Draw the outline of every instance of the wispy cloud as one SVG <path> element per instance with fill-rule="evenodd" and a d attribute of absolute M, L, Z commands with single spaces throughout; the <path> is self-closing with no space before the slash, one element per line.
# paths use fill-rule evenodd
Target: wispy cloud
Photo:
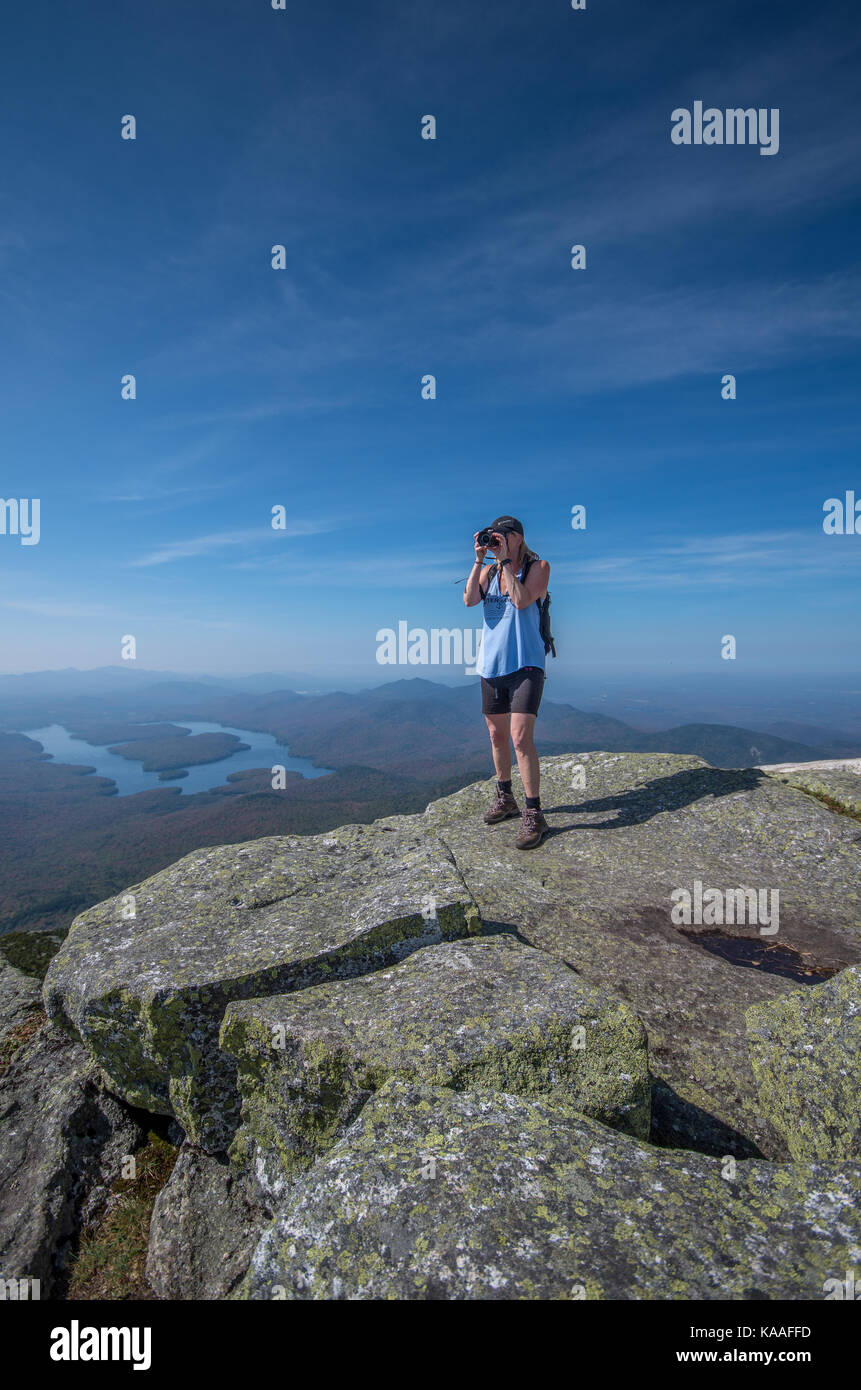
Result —
<path fill-rule="evenodd" d="M 138 448 L 147 455 L 145 464 L 121 467 L 119 478 L 99 496 L 98 501 L 109 502 L 159 504 L 185 497 L 207 496 L 223 490 L 231 484 L 230 474 L 214 474 L 212 464 L 227 452 L 231 442 L 222 431 L 210 431 L 204 436 L 166 452 L 160 442 L 153 446 L 145 439 L 138 442 Z M 128 480 L 123 481 L 123 472 Z"/>
<path fill-rule="evenodd" d="M 0 607 L 33 615 L 74 619 L 98 618 L 106 616 L 110 610 L 103 605 L 80 603 L 71 603 L 53 599 L 27 600 L 0 599 Z"/>
<path fill-rule="evenodd" d="M 828 536 L 812 527 L 810 531 L 770 531 L 686 537 L 682 542 L 654 545 L 593 559 L 563 561 L 552 566 L 552 577 L 566 582 L 637 588 L 750 588 L 752 584 L 784 585 L 791 580 L 821 578 L 846 581 L 847 574 L 861 571 L 861 551 L 841 543 L 852 538 Z"/>
<path fill-rule="evenodd" d="M 851 100 L 851 61 L 859 40 L 824 28 L 818 16 L 803 16 L 751 53 L 728 37 L 729 52 L 681 77 L 673 68 L 632 91 L 621 112 L 612 109 L 575 141 L 564 123 L 488 164 L 481 177 L 454 161 L 439 204 L 404 196 L 404 186 L 370 181 L 362 190 L 362 217 L 355 217 L 353 184 L 341 166 L 330 92 L 303 85 L 270 111 L 249 164 L 227 170 L 217 218 L 201 233 L 198 262 L 189 254 L 189 274 L 248 253 L 248 228 L 226 209 L 252 206 L 258 167 L 276 155 L 287 160 L 289 195 L 272 189 L 266 223 L 288 227 L 290 269 L 273 286 L 263 269 L 259 296 L 201 323 L 188 338 L 155 350 L 147 365 L 201 376 L 240 372 L 279 382 L 279 392 L 258 405 L 229 408 L 222 418 L 243 420 L 372 402 L 382 368 L 400 370 L 421 355 L 454 370 L 482 366 L 494 373 L 483 398 L 508 396 L 511 378 L 534 395 L 590 393 L 671 380 L 714 369 L 729 357 L 749 371 L 836 348 L 861 337 L 858 274 L 782 273 L 754 257 L 724 277 L 714 264 L 715 233 L 736 236 L 740 217 L 768 236 L 792 214 L 816 217 L 853 194 L 859 142 L 856 122 L 834 123 L 837 98 Z M 693 160 L 669 141 L 669 113 L 693 83 L 707 99 L 735 101 L 754 91 L 758 105 L 793 95 L 779 158 L 763 160 L 750 150 L 701 150 Z M 631 61 L 642 38 L 657 58 L 662 43 L 684 32 L 693 53 L 698 51 L 692 20 L 676 7 L 619 37 Z M 355 120 L 381 119 L 364 95 L 384 76 L 392 83 L 388 35 L 362 58 L 361 80 L 343 90 Z M 307 168 L 307 141 L 334 163 L 340 177 L 323 180 Z M 581 278 L 566 266 L 570 241 L 588 242 L 591 269 Z M 351 265 L 362 264 L 362 275 L 344 273 L 338 238 L 349 213 Z M 345 392 L 342 380 L 371 361 L 376 377 Z M 458 24 L 436 33 L 457 67 Z M 515 5 L 494 15 L 513 35 L 522 18 Z M 280 133 L 288 119 L 295 138 L 285 151 Z M 416 176 L 415 161 L 403 163 L 407 189 Z M 614 42 L 608 55 L 616 66 L 623 56 Z"/>
<path fill-rule="evenodd" d="M 218 551 L 241 546 L 252 547 L 291 538 L 314 535 L 338 529 L 338 524 L 328 519 L 319 521 L 305 520 L 290 522 L 281 530 L 257 527 L 240 530 L 213 533 L 202 536 L 168 543 L 144 556 L 130 562 L 133 567 L 147 567 L 206 556 Z"/>
<path fill-rule="evenodd" d="M 390 549 L 379 545 L 372 555 L 351 555 L 348 564 L 349 584 L 351 588 L 369 588 L 400 591 L 408 589 L 427 590 L 429 582 L 427 565 L 418 558 L 415 550 Z M 344 571 L 342 565 L 332 564 L 332 559 L 311 557 L 298 568 L 294 555 L 282 555 L 237 562 L 229 568 L 240 570 L 264 570 L 275 577 L 280 573 L 289 578 L 290 584 L 299 587 L 343 589 Z M 471 562 L 461 554 L 434 552 L 432 564 L 434 576 L 445 576 L 451 571 L 451 579 L 445 578 L 444 583 L 463 582 Z M 463 576 L 459 582 L 454 579 L 455 572 Z"/>

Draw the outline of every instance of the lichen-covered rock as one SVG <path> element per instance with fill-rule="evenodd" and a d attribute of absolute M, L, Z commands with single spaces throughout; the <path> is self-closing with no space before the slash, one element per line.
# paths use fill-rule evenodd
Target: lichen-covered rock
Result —
<path fill-rule="evenodd" d="M 861 818 L 861 759 L 849 760 L 827 760 L 806 764 L 787 764 L 764 768 L 775 778 L 818 798 L 830 802 L 842 813 Z"/>
<path fill-rule="evenodd" d="M 391 964 L 419 945 L 480 931 L 479 915 L 450 854 L 432 834 L 349 825 L 323 836 L 265 838 L 249 843 L 201 850 L 78 917 L 46 975 L 44 995 L 48 1015 L 84 1042 L 113 1087 L 128 1103 L 178 1118 L 190 1140 L 214 1152 L 227 1148 L 239 1113 L 234 1062 L 218 1049 L 218 1031 L 226 1006 L 233 999 L 285 992 Z"/>
<path fill-rule="evenodd" d="M 0 1068 L 5 1057 L 4 1046 L 12 1033 L 23 1023 L 32 1012 L 41 1008 L 41 989 L 39 981 L 21 972 L 10 965 L 0 955 Z"/>
<path fill-rule="evenodd" d="M 14 1054 L 0 1086 L 0 1279 L 39 1279 L 43 1299 L 62 1286 L 79 1228 L 108 1196 L 110 1185 L 120 1173 L 124 1159 L 138 1148 L 144 1137 L 142 1129 L 118 1101 L 104 1090 L 97 1070 L 85 1049 L 58 1029 L 45 1025 Z"/>
<path fill-rule="evenodd" d="M 540 847 L 525 854 L 515 848 L 516 822 L 485 826 L 481 817 L 492 796 L 491 783 L 478 783 L 430 804 L 423 816 L 390 819 L 377 824 L 424 823 L 448 844 L 489 930 L 497 925 L 568 962 L 587 983 L 624 997 L 646 1025 L 653 1076 L 653 1137 L 659 1142 L 720 1154 L 788 1158 L 785 1140 L 762 1114 L 745 1039 L 745 1009 L 795 990 L 792 980 L 725 960 L 700 945 L 709 926 L 692 924 L 690 938 L 671 919 L 673 889 L 702 885 L 726 890 L 745 885 L 780 891 L 780 928 L 776 941 L 817 965 L 836 971 L 861 961 L 861 842 L 857 823 L 758 769 L 719 770 L 688 754 L 575 753 L 541 758 L 542 804 L 552 831 Z M 758 938 L 758 926 L 735 925 L 728 933 Z"/>
<path fill-rule="evenodd" d="M 753 1069 L 764 1113 L 784 1137 L 792 1157 L 799 1160 L 819 1159 L 833 1161 L 861 1157 L 861 968 L 853 966 L 814 988 L 797 992 L 766 1005 L 754 1006 L 747 1011 L 747 1033 Z"/>
<path fill-rule="evenodd" d="M 182 1149 L 168 1181 L 156 1200 L 151 1221 L 146 1273 L 147 1280 L 159 1298 L 170 1300 L 214 1300 L 227 1298 L 245 1273 L 254 1249 L 267 1222 L 248 1185 L 246 1175 L 228 1164 L 224 1157 L 211 1156 L 186 1144 Z"/>
<path fill-rule="evenodd" d="M 649 1032 L 653 1090 L 653 1138 L 718 1154 L 787 1156 L 786 1141 L 762 1113 L 745 1040 L 744 1010 L 793 991 L 792 982 L 763 970 L 745 969 L 702 948 L 697 923 L 687 938 L 671 920 L 673 889 L 694 886 L 779 888 L 781 898 L 780 940 L 818 965 L 840 970 L 861 960 L 861 850 L 856 823 L 761 771 L 716 769 L 689 755 L 574 753 L 542 759 L 543 794 L 552 834 L 527 855 L 514 848 L 515 823 L 483 824 L 490 788 L 482 782 L 432 804 L 424 815 L 391 818 L 318 836 L 281 838 L 200 851 L 79 918 L 49 971 L 45 995 L 51 1015 L 86 1042 L 113 1087 L 133 1104 L 178 1117 L 192 1140 L 220 1150 L 231 1138 L 238 1111 L 233 1060 L 218 1049 L 217 1030 L 230 1000 L 273 995 L 388 966 L 419 944 L 469 934 L 479 925 L 476 906 L 491 930 L 509 931 L 566 963 L 592 988 L 610 988 L 637 1012 Z"/>
<path fill-rule="evenodd" d="M 526 1299 L 820 1299 L 825 1281 L 856 1265 L 861 1257 L 861 1165 L 738 1163 L 736 1169 L 704 1155 L 655 1149 L 548 1099 L 481 1091 L 463 1093 L 390 1082 L 368 1103 L 343 1139 L 303 1176 L 254 1253 L 249 1272 L 234 1297 L 249 1299 L 521 1300 Z"/>
<path fill-rule="evenodd" d="M 221 1047 L 237 1058 L 243 1122 L 231 1152 L 238 1161 L 253 1161 L 265 1192 L 277 1198 L 287 1182 L 335 1142 L 370 1096 L 392 1077 L 462 1090 L 485 1088 L 523 1094 L 558 1093 L 580 1111 L 642 1137 L 649 1136 L 650 1081 L 645 1031 L 629 1007 L 606 992 L 589 987 L 561 961 L 505 935 L 428 947 L 398 965 L 360 978 L 330 983 L 289 995 L 231 1003 L 222 1026 Z"/>

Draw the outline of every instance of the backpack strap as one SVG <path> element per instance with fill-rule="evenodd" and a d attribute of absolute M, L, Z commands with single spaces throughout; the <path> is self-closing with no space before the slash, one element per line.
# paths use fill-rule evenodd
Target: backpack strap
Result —
<path fill-rule="evenodd" d="M 494 562 L 486 569 L 484 573 L 486 577 L 486 588 L 482 589 L 481 579 L 479 585 L 482 601 L 486 601 L 490 588 L 493 577 L 498 568 L 498 564 Z"/>
<path fill-rule="evenodd" d="M 499 568 L 498 562 L 493 562 L 484 572 L 486 577 L 487 583 L 486 589 L 482 590 L 481 581 L 479 586 L 483 601 L 485 600 L 489 591 L 492 580 Z M 533 562 L 533 557 L 527 556 L 524 560 L 522 568 L 522 576 L 521 583 L 525 583 L 528 573 L 530 567 Z"/>
<path fill-rule="evenodd" d="M 550 594 L 548 589 L 543 598 L 536 599 L 539 615 L 539 631 L 544 644 L 545 654 L 552 652 L 552 656 L 556 657 L 555 642 L 550 631 Z M 521 583 L 525 583 L 528 571 L 533 561 L 533 557 L 526 556 Z M 536 559 L 541 557 L 535 556 Z"/>

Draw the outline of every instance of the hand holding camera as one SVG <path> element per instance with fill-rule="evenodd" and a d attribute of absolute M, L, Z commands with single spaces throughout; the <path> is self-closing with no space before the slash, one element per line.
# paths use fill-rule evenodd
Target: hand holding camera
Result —
<path fill-rule="evenodd" d="M 500 561 L 508 558 L 508 547 L 506 534 L 486 528 L 475 534 L 477 558 L 483 559 L 487 549 L 490 548 L 493 552 L 496 560 Z M 481 555 L 477 554 L 481 546 Z"/>

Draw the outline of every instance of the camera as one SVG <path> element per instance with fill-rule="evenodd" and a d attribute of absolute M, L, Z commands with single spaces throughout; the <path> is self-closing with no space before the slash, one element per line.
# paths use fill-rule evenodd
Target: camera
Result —
<path fill-rule="evenodd" d="M 493 536 L 492 530 L 485 528 L 478 533 L 477 540 L 477 544 L 484 547 L 491 545 Z"/>

